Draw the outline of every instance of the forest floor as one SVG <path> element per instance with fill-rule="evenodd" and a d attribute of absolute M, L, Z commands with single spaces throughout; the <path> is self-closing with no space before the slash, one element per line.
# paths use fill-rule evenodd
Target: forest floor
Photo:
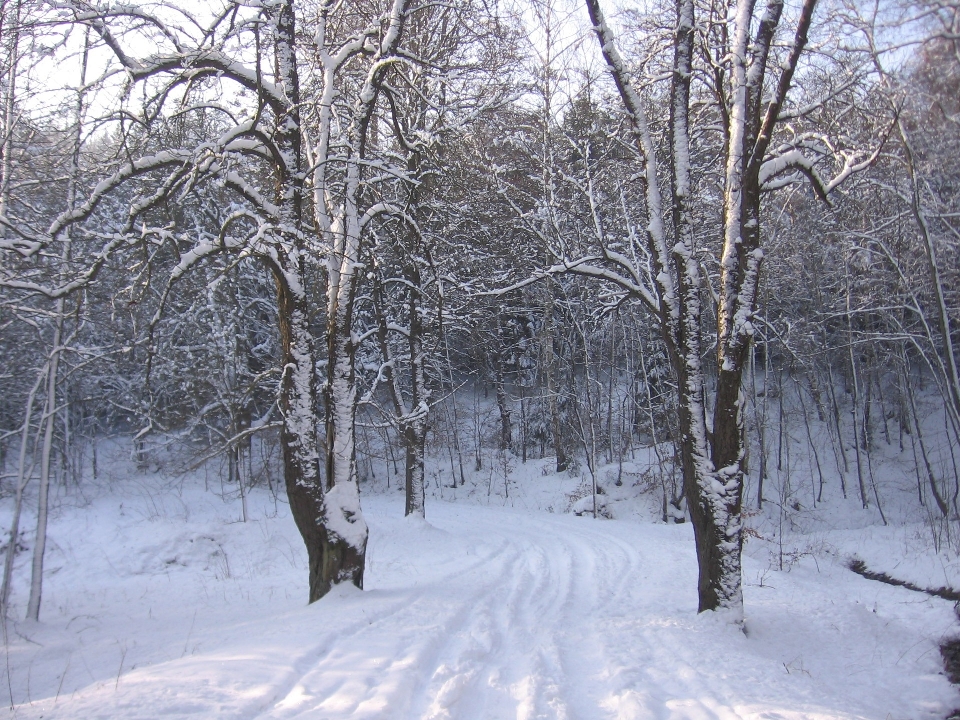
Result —
<path fill-rule="evenodd" d="M 1 718 L 238 718 L 602 719 L 815 718 L 914 720 L 942 718 L 960 705 L 960 695 L 944 676 L 938 643 L 960 632 L 952 602 L 862 578 L 846 567 L 855 555 L 873 569 L 934 587 L 960 582 L 956 556 L 932 550 L 929 530 L 922 523 L 896 522 L 884 528 L 851 497 L 818 511 L 770 512 L 754 517 L 744 559 L 745 633 L 714 614 L 697 615 L 696 564 L 691 526 L 659 523 L 659 497 L 628 472 L 621 488 L 610 482 L 615 465 L 602 478 L 610 519 L 569 513 L 584 488 L 579 477 L 549 475 L 547 461 L 505 463 L 499 481 L 494 470 L 470 474 L 466 488 L 443 487 L 440 465 L 433 466 L 426 522 L 403 519 L 403 492 L 370 478 L 363 485 L 363 507 L 371 529 L 365 591 L 344 587 L 307 607 L 305 551 L 282 499 L 256 488 L 248 496 L 249 522 L 239 522 L 240 501 L 197 473 L 184 477 L 137 470 L 117 458 L 96 481 L 59 492 L 51 519 L 41 623 L 9 621 L 0 681 Z M 22 617 L 29 574 L 29 551 L 19 554 L 14 589 L 14 618 Z M 4 524 L 11 510 L 9 497 L 0 503 Z M 862 519 L 834 523 L 830 515 Z"/>

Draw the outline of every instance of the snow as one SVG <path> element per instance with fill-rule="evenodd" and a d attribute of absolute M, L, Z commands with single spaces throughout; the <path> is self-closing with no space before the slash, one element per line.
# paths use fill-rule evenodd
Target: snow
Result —
<path fill-rule="evenodd" d="M 914 563 L 931 554 L 916 526 L 831 529 L 830 517 L 816 533 L 783 534 L 787 559 L 780 571 L 769 527 L 756 520 L 744 554 L 745 634 L 713 613 L 697 615 L 696 563 L 690 524 L 658 524 L 654 496 L 644 494 L 636 462 L 624 468 L 622 487 L 613 485 L 617 465 L 598 468 L 599 506 L 616 520 L 591 518 L 592 497 L 582 477 L 549 474 L 550 459 L 513 464 L 508 498 L 501 470 L 490 465 L 456 490 L 444 485 L 442 465 L 427 465 L 434 497 L 427 499 L 427 521 L 403 519 L 403 493 L 378 481 L 364 481 L 363 508 L 370 532 L 365 591 L 340 586 L 320 602 L 306 606 L 306 555 L 284 502 L 261 487 L 247 493 L 251 522 L 240 523 L 238 499 L 219 497 L 220 481 L 197 474 L 181 477 L 135 470 L 117 445 L 100 481 L 61 491 L 52 515 L 41 623 L 9 622 L 3 700 L 10 718 L 659 718 L 902 719 L 943 718 L 960 700 L 943 675 L 936 643 L 959 630 L 952 606 L 941 600 L 859 577 L 844 567 L 853 552 L 882 569 L 938 586 L 957 577 L 955 566 Z M 23 617 L 29 552 L 22 552 L 14 580 L 13 617 Z M 8 498 L 0 510 L 10 517 Z"/>

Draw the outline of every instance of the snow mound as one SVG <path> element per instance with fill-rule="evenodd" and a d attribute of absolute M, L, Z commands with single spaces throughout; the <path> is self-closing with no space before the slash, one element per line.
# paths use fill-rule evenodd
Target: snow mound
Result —
<path fill-rule="evenodd" d="M 570 512 L 578 516 L 594 513 L 594 501 L 596 501 L 596 511 L 597 515 L 609 518 L 611 516 L 607 508 L 608 504 L 606 496 L 599 494 L 596 495 L 590 494 L 572 502 L 570 508 Z"/>

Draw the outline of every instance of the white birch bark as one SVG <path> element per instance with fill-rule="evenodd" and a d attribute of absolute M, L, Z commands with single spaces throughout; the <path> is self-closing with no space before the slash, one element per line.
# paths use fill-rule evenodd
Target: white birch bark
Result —
<path fill-rule="evenodd" d="M 28 469 L 26 464 L 30 436 L 32 428 L 32 416 L 36 395 L 48 375 L 48 370 L 45 366 L 38 374 L 36 382 L 28 394 L 24 409 L 24 418 L 21 432 L 15 500 L 9 540 L 5 555 L 2 585 L 0 585 L 0 620 L 6 633 L 6 624 L 13 569 L 19 537 L 19 529 L 23 503 L 23 494 L 33 474 L 33 463 Z"/>
<path fill-rule="evenodd" d="M 54 425 L 58 410 L 56 403 L 56 393 L 59 374 L 59 363 L 64 317 L 63 298 L 57 300 L 53 345 L 47 365 L 45 410 L 43 419 L 44 427 L 39 484 L 37 524 L 32 559 L 32 568 L 30 590 L 26 619 L 38 622 L 41 599 L 43 565 L 47 535 L 48 503 Z"/>
<path fill-rule="evenodd" d="M 63 350 L 66 300 L 62 295 L 55 302 L 53 339 L 47 365 L 46 392 L 44 427 L 39 484 L 37 524 L 33 553 L 30 592 L 26 616 L 28 620 L 38 621 L 42 595 L 43 568 L 47 535 L 50 478 L 55 421 L 59 410 L 57 403 L 57 392 L 60 358 Z M 89 46 L 87 34 L 84 41 L 79 80 L 76 96 L 74 134 L 67 192 L 67 207 L 72 211 L 76 204 L 80 169 L 79 165 L 82 139 L 82 133 L 87 65 Z M 62 234 L 63 246 L 61 254 L 60 285 L 67 281 L 68 265 L 71 259 L 72 229 L 68 227 Z"/>

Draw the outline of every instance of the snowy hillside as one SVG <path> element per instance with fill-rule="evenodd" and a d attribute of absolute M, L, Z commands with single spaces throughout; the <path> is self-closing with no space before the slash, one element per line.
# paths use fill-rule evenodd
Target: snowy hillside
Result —
<path fill-rule="evenodd" d="M 507 496 L 476 473 L 473 484 L 427 499 L 427 523 L 403 519 L 403 492 L 367 482 L 363 501 L 371 532 L 365 592 L 343 587 L 314 605 L 306 606 L 305 551 L 284 504 L 260 488 L 248 497 L 250 522 L 239 522 L 239 501 L 204 489 L 203 475 L 175 478 L 160 472 L 139 472 L 116 460 L 110 476 L 60 495 L 52 522 L 41 624 L 9 623 L 2 696 L 10 718 L 485 718 L 685 718 L 852 718 L 912 720 L 941 718 L 960 705 L 960 694 L 945 679 L 937 643 L 960 630 L 951 603 L 861 578 L 844 566 L 851 555 L 871 548 L 868 561 L 891 573 L 911 567 L 918 580 L 939 586 L 957 574 L 950 565 L 919 566 L 922 527 L 846 529 L 784 536 L 784 546 L 751 535 L 745 561 L 746 634 L 711 613 L 697 615 L 695 554 L 690 524 L 666 525 L 656 522 L 656 499 L 631 483 L 607 489 L 613 520 L 565 512 L 575 501 L 578 478 L 541 474 L 535 461 L 514 472 Z M 22 617 L 30 553 L 20 553 L 14 590 L 14 617 Z"/>

